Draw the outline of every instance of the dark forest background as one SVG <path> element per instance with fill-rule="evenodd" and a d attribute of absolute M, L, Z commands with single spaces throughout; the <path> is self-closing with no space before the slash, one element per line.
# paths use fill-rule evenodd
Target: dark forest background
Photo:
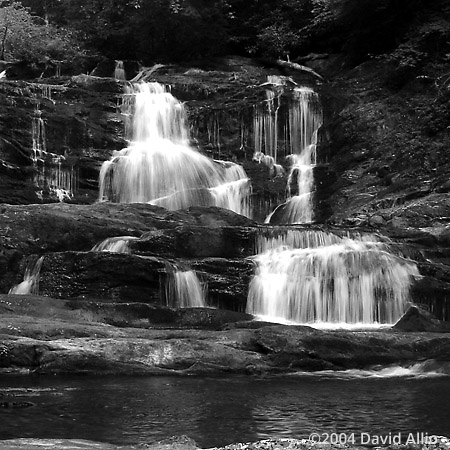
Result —
<path fill-rule="evenodd" d="M 47 59 L 66 60 L 82 55 L 139 61 L 146 66 L 154 63 L 177 62 L 233 54 L 246 56 L 287 59 L 297 61 L 311 53 L 339 53 L 343 55 L 343 65 L 352 66 L 381 55 L 387 55 L 411 72 L 439 54 L 444 63 L 450 56 L 450 0 L 24 0 L 20 1 L 0 0 L 0 59 L 24 59 L 40 61 Z"/>

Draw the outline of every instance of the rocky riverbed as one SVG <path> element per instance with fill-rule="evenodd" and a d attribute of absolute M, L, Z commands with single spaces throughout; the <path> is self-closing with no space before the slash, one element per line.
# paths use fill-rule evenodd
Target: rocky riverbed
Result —
<path fill-rule="evenodd" d="M 248 314 L 207 308 L 175 310 L 142 303 L 106 303 L 78 300 L 61 300 L 44 297 L 1 295 L 0 300 L 1 321 L 0 338 L 0 365 L 2 373 L 81 374 L 165 374 L 182 375 L 239 374 L 260 375 L 303 371 L 359 369 L 383 365 L 406 365 L 426 361 L 430 371 L 437 365 L 443 370 L 450 369 L 450 334 L 442 333 L 445 329 L 436 328 L 434 332 L 403 332 L 394 328 L 375 331 L 324 331 L 305 326 L 291 326 L 255 321 Z"/>
<path fill-rule="evenodd" d="M 193 440 L 185 436 L 171 438 L 153 443 L 142 443 L 135 446 L 117 446 L 109 444 L 79 440 L 67 440 L 17 439 L 5 441 L 0 441 L 0 448 L 7 449 L 42 449 L 46 450 L 55 449 L 63 449 L 86 450 L 92 449 L 109 450 L 134 449 L 167 450 L 196 450 L 199 448 Z M 362 446 L 341 445 L 319 444 L 304 440 L 290 439 L 270 439 L 251 443 L 237 443 L 218 448 L 215 450 L 271 450 L 275 449 L 294 450 L 355 449 L 367 448 Z M 450 448 L 450 443 L 448 438 L 435 436 L 428 437 L 433 440 L 433 444 L 410 444 L 381 446 L 376 448 L 383 449 L 396 449 L 400 450 L 412 449 L 417 450 L 421 449 L 446 450 Z"/>

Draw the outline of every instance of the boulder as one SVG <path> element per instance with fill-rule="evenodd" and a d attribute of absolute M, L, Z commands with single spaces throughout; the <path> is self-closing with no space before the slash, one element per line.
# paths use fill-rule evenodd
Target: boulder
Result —
<path fill-rule="evenodd" d="M 415 306 L 411 306 L 407 311 L 397 322 L 393 327 L 395 330 L 409 332 L 450 332 L 450 322 L 439 321 L 434 315 L 420 307 Z"/>

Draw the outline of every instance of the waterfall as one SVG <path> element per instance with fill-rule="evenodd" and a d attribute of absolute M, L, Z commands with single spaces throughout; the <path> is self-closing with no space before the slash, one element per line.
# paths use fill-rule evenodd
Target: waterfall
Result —
<path fill-rule="evenodd" d="M 166 287 L 166 300 L 168 306 L 179 308 L 200 307 L 206 307 L 205 291 L 194 270 L 183 270 L 176 268 L 171 273 L 169 270 L 169 278 Z"/>
<path fill-rule="evenodd" d="M 115 68 L 113 76 L 116 79 L 120 81 L 125 81 L 126 79 L 126 75 L 123 61 L 119 60 L 116 60 L 115 63 Z"/>
<path fill-rule="evenodd" d="M 250 194 L 250 184 L 242 166 L 229 162 L 213 161 L 189 146 L 189 140 L 186 115 L 183 105 L 161 85 L 157 83 L 139 83 L 127 86 L 123 104 L 126 132 L 130 139 L 130 146 L 114 153 L 111 159 L 102 165 L 99 181 L 100 187 L 99 200 L 126 203 L 138 202 L 155 204 L 173 210 L 194 206 L 219 206 L 247 216 L 250 214 L 249 198 Z"/>
<path fill-rule="evenodd" d="M 125 253 L 130 253 L 130 249 L 129 247 L 130 241 L 138 239 L 137 237 L 131 236 L 121 236 L 115 237 L 108 238 L 96 244 L 90 251 L 97 252 L 104 252 Z"/>
<path fill-rule="evenodd" d="M 252 314 L 302 323 L 311 323 L 324 322 L 328 323 L 367 324 L 380 323 L 393 324 L 401 317 L 408 305 L 409 288 L 413 278 L 420 275 L 414 262 L 392 253 L 388 243 L 380 241 L 375 235 L 340 236 L 320 231 L 285 230 L 281 232 L 275 229 L 260 237 L 257 246 L 258 253 L 254 258 L 257 266 L 255 275 L 250 284 L 246 311 Z"/>
<path fill-rule="evenodd" d="M 42 117 L 42 112 L 40 109 L 40 103 L 41 102 L 37 101 L 34 113 L 32 120 L 32 147 L 33 155 L 32 157 L 33 163 L 37 163 L 38 160 L 42 161 L 47 153 L 46 144 L 45 127 L 45 123 Z"/>
<path fill-rule="evenodd" d="M 30 261 L 27 266 L 25 272 L 23 281 L 17 285 L 13 286 L 8 293 L 10 294 L 25 295 L 30 294 L 34 295 L 38 295 L 39 291 L 39 276 L 44 257 L 43 255 L 36 260 Z"/>
<path fill-rule="evenodd" d="M 54 104 L 55 102 L 52 97 L 52 89 L 54 86 L 43 84 L 34 84 L 38 91 L 35 109 L 32 121 L 32 154 L 31 158 L 34 169 L 34 184 L 41 190 L 39 195 L 42 200 L 44 189 L 48 189 L 49 194 L 53 195 L 61 201 L 72 198 L 74 193 L 77 189 L 78 183 L 78 171 L 72 166 L 64 165 L 65 156 L 48 151 L 47 146 L 45 121 L 42 116 L 41 103 L 42 98 Z"/>
<path fill-rule="evenodd" d="M 287 194 L 286 202 L 281 205 L 267 217 L 266 222 L 270 223 L 271 219 L 276 216 L 276 222 L 288 224 L 311 223 L 314 218 L 312 200 L 314 188 L 314 181 L 313 170 L 316 163 L 316 151 L 318 135 L 318 131 L 322 123 L 322 113 L 318 96 L 310 87 L 298 87 L 290 78 L 270 76 L 266 84 L 271 88 L 266 90 L 266 100 L 263 105 L 259 105 L 255 108 L 254 119 L 254 131 L 255 151 L 253 159 L 269 166 L 271 176 L 282 174 L 283 170 L 280 164 L 284 158 L 289 168 L 286 190 Z"/>

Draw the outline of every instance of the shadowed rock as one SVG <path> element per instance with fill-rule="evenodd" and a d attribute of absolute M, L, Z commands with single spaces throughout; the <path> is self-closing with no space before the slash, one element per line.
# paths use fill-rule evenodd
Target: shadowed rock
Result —
<path fill-rule="evenodd" d="M 423 309 L 412 305 L 408 310 L 394 326 L 393 328 L 398 331 L 415 332 L 450 332 L 450 323 L 438 320 L 434 315 Z"/>

